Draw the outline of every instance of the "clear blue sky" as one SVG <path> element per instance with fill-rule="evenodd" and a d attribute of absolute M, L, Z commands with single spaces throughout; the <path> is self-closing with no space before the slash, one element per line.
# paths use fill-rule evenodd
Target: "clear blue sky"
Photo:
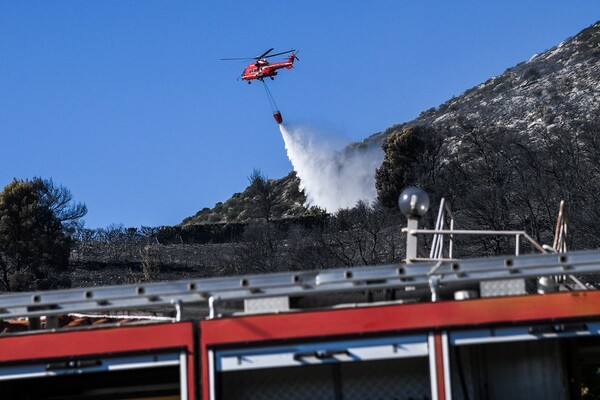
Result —
<path fill-rule="evenodd" d="M 219 60 L 225 57 L 255 56 L 274 46 L 277 50 L 299 49 L 300 61 L 292 71 L 284 70 L 270 86 L 286 121 L 319 124 L 346 134 L 349 140 L 361 140 L 392 125 L 414 119 L 421 111 L 438 105 L 514 65 L 548 49 L 600 19 L 600 3 L 596 0 L 560 0 L 460 1 L 249 1 L 119 0 L 54 1 L 0 0 L 0 188 L 15 178 L 48 177 L 70 189 L 76 200 L 87 204 L 86 227 L 171 225 L 244 189 L 255 167 L 271 178 L 284 177 L 292 168 L 261 86 L 236 81 L 245 63 Z"/>

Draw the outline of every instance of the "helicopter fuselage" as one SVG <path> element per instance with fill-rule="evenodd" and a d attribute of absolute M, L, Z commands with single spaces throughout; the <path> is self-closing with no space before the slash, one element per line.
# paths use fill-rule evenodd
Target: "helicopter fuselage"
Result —
<path fill-rule="evenodd" d="M 277 70 L 282 68 L 291 69 L 295 59 L 295 55 L 293 54 L 289 56 L 288 60 L 274 63 L 269 63 L 266 59 L 262 59 L 248 65 L 244 70 L 241 76 L 241 80 L 245 80 L 249 83 L 253 80 L 262 80 L 267 77 L 273 79 L 278 74 Z"/>

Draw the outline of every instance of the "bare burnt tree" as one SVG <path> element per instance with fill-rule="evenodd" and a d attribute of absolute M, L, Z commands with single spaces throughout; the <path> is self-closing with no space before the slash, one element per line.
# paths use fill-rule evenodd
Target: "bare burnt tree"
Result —
<path fill-rule="evenodd" d="M 85 204 L 74 202 L 71 192 L 63 186 L 54 184 L 53 179 L 43 179 L 39 177 L 35 177 L 31 182 L 35 185 L 40 196 L 40 205 L 46 208 L 55 215 L 56 218 L 62 223 L 65 228 L 75 229 L 78 221 L 87 214 L 87 208 Z"/>
<path fill-rule="evenodd" d="M 242 241 L 236 248 L 237 256 L 246 273 L 263 273 L 280 271 L 285 270 L 285 266 L 281 261 L 281 256 L 280 246 L 282 245 L 280 233 L 271 223 L 264 221 L 257 221 L 248 224 L 244 232 Z"/>
<path fill-rule="evenodd" d="M 364 202 L 359 202 L 355 208 L 340 210 L 330 218 L 327 228 L 321 239 L 321 245 L 327 252 L 330 258 L 338 264 L 350 266 L 355 265 L 372 265 L 396 260 L 397 237 L 394 233 L 400 231 L 400 221 L 399 214 L 388 210 L 378 204 L 371 206 Z"/>

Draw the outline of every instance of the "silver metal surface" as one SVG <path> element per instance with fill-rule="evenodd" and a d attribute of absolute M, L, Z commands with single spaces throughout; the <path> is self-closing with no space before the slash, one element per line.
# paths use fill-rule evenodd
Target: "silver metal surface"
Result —
<path fill-rule="evenodd" d="M 213 299 L 213 317 L 217 317 L 216 308 L 227 301 L 278 297 L 283 296 L 288 297 L 325 296 L 332 293 L 364 292 L 368 290 L 392 289 L 406 291 L 416 289 L 431 290 L 430 281 L 435 282 L 436 291 L 450 285 L 497 281 L 520 280 L 545 276 L 600 274 L 600 250 L 547 254 L 534 254 L 518 256 L 496 257 L 417 263 L 334 269 L 315 271 L 297 272 L 153 283 L 12 294 L 0 295 L 0 319 L 59 315 L 67 313 L 96 312 L 107 312 L 113 310 L 153 308 L 157 306 L 166 307 L 184 307 L 190 304 L 201 304 L 208 308 L 209 298 Z"/>
<path fill-rule="evenodd" d="M 180 372 L 180 400 L 188 400 L 188 374 L 187 355 L 185 351 L 181 351 L 179 355 L 180 369 L 179 374 Z"/>
<path fill-rule="evenodd" d="M 428 333 L 429 361 L 429 367 L 431 392 L 433 400 L 439 400 L 437 378 L 438 369 L 436 366 L 436 352 L 437 350 L 435 344 L 435 337 L 433 333 Z"/>
<path fill-rule="evenodd" d="M 354 362 L 404 358 L 424 357 L 428 355 L 428 344 L 426 335 L 414 335 L 371 339 L 338 341 L 314 343 L 308 343 L 285 346 L 275 346 L 247 349 L 229 349 L 215 352 L 216 370 L 220 372 L 242 370 L 314 365 L 318 364 Z"/>
<path fill-rule="evenodd" d="M 546 250 L 529 235 L 524 231 L 504 231 L 482 230 L 459 230 L 451 229 L 447 230 L 439 229 L 419 229 L 407 227 L 402 229 L 402 232 L 409 236 L 426 235 L 447 235 L 450 237 L 458 235 L 477 236 L 515 236 L 515 255 L 520 255 L 520 243 L 522 237 L 535 248 L 542 253 L 546 253 Z"/>
<path fill-rule="evenodd" d="M 61 363 L 50 364 L 42 363 L 30 365 L 12 365 L 0 367 L 0 381 L 66 375 L 128 370 L 172 366 L 176 366 L 180 364 L 181 360 L 179 354 L 172 354 L 153 354 L 137 356 L 121 357 L 109 358 L 107 357 L 96 360 L 83 361 L 81 364 L 77 361 L 67 360 Z"/>
<path fill-rule="evenodd" d="M 552 324 L 525 326 L 478 329 L 455 331 L 449 334 L 450 342 L 453 346 L 510 342 L 534 341 L 548 339 L 584 337 L 600 336 L 600 322 L 590 322 L 585 324 Z"/>

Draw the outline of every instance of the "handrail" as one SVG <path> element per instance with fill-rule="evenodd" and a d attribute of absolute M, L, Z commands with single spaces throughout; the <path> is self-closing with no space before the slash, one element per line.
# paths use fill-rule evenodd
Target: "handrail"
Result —
<path fill-rule="evenodd" d="M 561 200 L 559 207 L 559 211 L 556 224 L 553 245 L 553 249 L 557 252 L 566 252 L 567 249 L 568 225 L 565 208 L 565 202 Z"/>
<path fill-rule="evenodd" d="M 439 235 L 477 235 L 500 236 L 515 236 L 515 255 L 520 255 L 520 238 L 523 237 L 535 248 L 542 253 L 547 253 L 547 251 L 528 234 L 524 231 L 517 231 L 473 230 L 458 230 L 450 229 L 452 230 L 430 229 L 413 229 L 403 228 L 401 232 L 411 235 L 424 235 L 428 234 Z M 439 259 L 443 258 L 433 258 L 433 260 Z"/>
<path fill-rule="evenodd" d="M 454 216 L 444 197 L 440 201 L 440 205 L 436 222 L 435 230 L 444 230 L 446 216 L 450 218 L 449 225 L 449 229 L 454 231 L 454 223 L 455 221 Z M 443 235 L 439 234 L 434 234 L 430 251 L 430 259 L 441 259 L 442 257 L 444 245 L 443 240 Z M 449 258 L 453 259 L 453 239 L 450 235 L 449 242 Z"/>

